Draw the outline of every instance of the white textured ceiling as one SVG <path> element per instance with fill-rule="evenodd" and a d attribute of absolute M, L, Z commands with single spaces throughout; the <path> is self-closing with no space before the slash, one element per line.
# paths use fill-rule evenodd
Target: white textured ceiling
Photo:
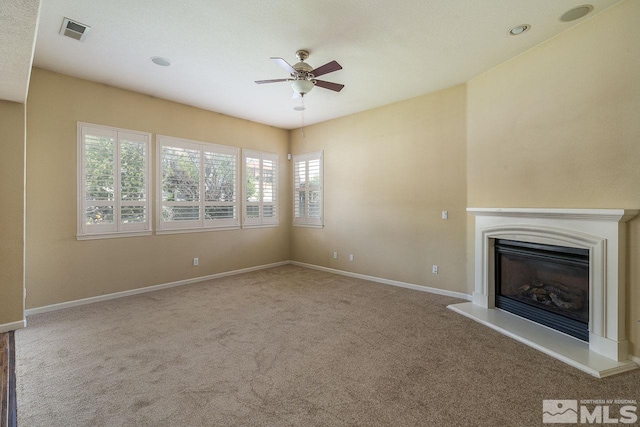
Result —
<path fill-rule="evenodd" d="M 272 56 L 283 57 L 293 65 L 297 49 L 308 49 L 311 54 L 307 62 L 315 67 L 335 59 L 343 66 L 342 70 L 323 76 L 323 80 L 344 84 L 345 88 L 339 93 L 317 87 L 305 97 L 304 125 L 308 125 L 428 93 L 462 83 L 614 5 L 620 0 L 587 0 L 595 7 L 591 15 L 571 23 L 561 23 L 558 17 L 586 0 L 281 0 L 42 0 L 40 23 L 36 44 L 35 66 L 286 129 L 299 128 L 303 119 L 301 113 L 293 110 L 302 100 L 292 100 L 289 83 L 255 85 L 254 80 L 286 78 L 287 73 L 268 59 Z M 64 16 L 92 27 L 83 44 L 58 34 Z M 507 36 L 508 29 L 519 24 L 531 24 L 531 30 L 518 37 Z M 170 67 L 160 67 L 149 61 L 152 56 L 168 57 L 173 63 Z"/>
<path fill-rule="evenodd" d="M 18 1 L 0 0 L 0 99 L 22 103 L 26 102 L 29 78 L 33 56 L 40 0 L 22 0 Z"/>

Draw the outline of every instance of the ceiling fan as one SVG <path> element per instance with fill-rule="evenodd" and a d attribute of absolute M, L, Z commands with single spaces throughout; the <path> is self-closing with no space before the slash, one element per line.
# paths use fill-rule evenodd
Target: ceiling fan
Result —
<path fill-rule="evenodd" d="M 317 77 L 342 69 L 342 67 L 334 60 L 315 69 L 308 64 L 304 62 L 309 56 L 309 52 L 305 50 L 298 50 L 296 53 L 299 62 L 292 66 L 284 58 L 274 57 L 269 58 L 290 74 L 289 78 L 265 80 L 254 81 L 255 83 L 260 84 L 290 81 L 294 94 L 294 98 L 298 97 L 302 97 L 309 92 L 316 86 L 339 92 L 343 89 L 344 85 L 316 79 Z"/>

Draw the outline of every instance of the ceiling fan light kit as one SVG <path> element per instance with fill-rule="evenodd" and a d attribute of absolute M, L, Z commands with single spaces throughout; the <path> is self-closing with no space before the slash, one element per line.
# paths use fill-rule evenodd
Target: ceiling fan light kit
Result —
<path fill-rule="evenodd" d="M 299 62 L 292 66 L 284 58 L 275 57 L 269 58 L 284 69 L 290 74 L 290 78 L 255 81 L 255 83 L 260 84 L 282 82 L 286 81 L 291 83 L 292 88 L 294 92 L 294 97 L 302 97 L 309 92 L 316 86 L 338 92 L 344 87 L 344 85 L 316 79 L 316 77 L 342 69 L 342 68 L 336 61 L 332 61 L 315 69 L 304 61 L 309 57 L 309 52 L 305 50 L 298 50 L 296 53 Z"/>
<path fill-rule="evenodd" d="M 294 80 L 291 84 L 293 90 L 299 94 L 303 96 L 311 91 L 314 87 L 315 86 L 313 82 L 308 80 Z"/>

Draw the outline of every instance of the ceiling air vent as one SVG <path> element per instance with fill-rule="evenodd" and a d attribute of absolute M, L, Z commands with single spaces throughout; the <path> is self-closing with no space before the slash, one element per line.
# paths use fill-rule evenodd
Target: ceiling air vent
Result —
<path fill-rule="evenodd" d="M 83 42 L 87 35 L 87 34 L 91 27 L 65 17 L 60 31 L 61 35 L 67 36 L 80 41 Z"/>

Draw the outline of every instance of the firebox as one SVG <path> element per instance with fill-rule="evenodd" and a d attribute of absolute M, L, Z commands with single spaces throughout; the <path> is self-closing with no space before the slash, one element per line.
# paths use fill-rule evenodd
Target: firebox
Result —
<path fill-rule="evenodd" d="M 589 251 L 585 249 L 500 239 L 495 239 L 495 307 L 502 309 L 588 342 L 589 338 L 588 324 L 589 320 Z"/>

